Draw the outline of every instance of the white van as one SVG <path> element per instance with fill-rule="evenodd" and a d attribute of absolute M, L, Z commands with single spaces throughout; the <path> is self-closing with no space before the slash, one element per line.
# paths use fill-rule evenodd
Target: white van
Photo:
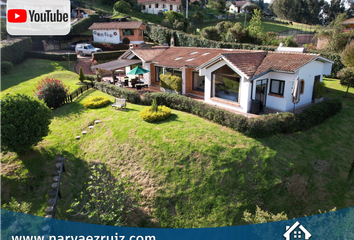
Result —
<path fill-rule="evenodd" d="M 98 52 L 102 52 L 102 49 L 98 48 L 94 48 L 91 44 L 84 43 L 80 44 L 81 43 L 77 44 L 76 43 L 75 52 L 80 54 L 81 56 L 88 55 L 92 55 L 92 53 Z"/>

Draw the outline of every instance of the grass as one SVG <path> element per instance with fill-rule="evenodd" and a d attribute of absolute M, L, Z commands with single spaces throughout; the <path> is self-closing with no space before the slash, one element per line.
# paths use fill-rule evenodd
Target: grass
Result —
<path fill-rule="evenodd" d="M 42 216 L 48 199 L 52 172 L 54 168 L 54 156 L 59 153 L 68 156 L 66 163 L 66 171 L 62 179 L 62 197 L 59 201 L 57 218 L 78 221 L 82 219 L 72 217 L 66 211 L 73 200 L 83 188 L 83 182 L 87 179 L 90 165 L 101 161 L 113 175 L 121 168 L 123 176 L 128 176 L 143 189 L 141 193 L 140 206 L 132 212 L 128 222 L 129 226 L 150 227 L 214 227 L 246 224 L 242 219 L 244 210 L 255 211 L 256 205 L 274 213 L 285 212 L 291 218 L 317 214 L 318 210 L 341 209 L 354 205 L 354 178 L 348 174 L 353 161 L 352 136 L 354 132 L 352 121 L 354 117 L 354 90 L 350 89 L 347 99 L 343 99 L 345 88 L 341 87 L 337 79 L 325 79 L 327 90 L 326 97 L 339 98 L 343 101 L 343 110 L 322 124 L 307 131 L 286 135 L 279 135 L 262 139 L 252 139 L 232 130 L 189 114 L 173 110 L 170 119 L 157 123 L 142 122 L 138 112 L 145 107 L 128 103 L 127 111 L 117 111 L 108 106 L 98 109 L 87 109 L 83 107 L 83 101 L 90 96 L 108 96 L 113 102 L 114 98 L 96 90 L 88 90 L 74 102 L 53 111 L 54 119 L 50 126 L 51 132 L 39 145 L 26 155 L 19 156 L 13 153 L 3 154 L 1 176 L 2 180 L 1 197 L 3 202 L 9 202 L 11 195 L 20 201 L 33 202 L 33 207 L 29 213 Z M 79 142 L 74 138 L 84 130 L 89 132 Z M 92 131 L 87 128 L 97 119 L 101 121 Z"/>
<path fill-rule="evenodd" d="M 65 61 L 61 62 L 56 62 L 48 60 L 36 59 L 28 59 L 23 62 L 15 67 L 10 74 L 2 76 L 1 81 L 1 94 L 12 93 L 23 93 L 29 95 L 33 95 L 33 91 L 37 82 L 48 77 L 52 78 L 54 77 L 58 79 L 63 81 L 67 86 L 70 86 L 70 92 L 75 90 L 81 86 L 75 83 L 79 82 L 78 75 L 74 72 L 68 70 L 68 62 Z M 77 62 L 71 62 L 70 66 L 72 70 Z"/>

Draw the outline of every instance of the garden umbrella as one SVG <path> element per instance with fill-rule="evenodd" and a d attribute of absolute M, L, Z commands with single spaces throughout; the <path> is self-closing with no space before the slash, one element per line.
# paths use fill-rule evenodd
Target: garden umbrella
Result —
<path fill-rule="evenodd" d="M 292 92 L 292 101 L 294 104 L 293 112 L 295 112 L 295 104 L 297 104 L 300 100 L 300 96 L 299 81 L 299 77 L 297 77 L 295 81 L 295 82 Z"/>
<path fill-rule="evenodd" d="M 142 74 L 150 72 L 150 71 L 143 68 L 139 66 L 137 66 L 128 73 L 126 74 L 129 75 L 142 75 Z"/>

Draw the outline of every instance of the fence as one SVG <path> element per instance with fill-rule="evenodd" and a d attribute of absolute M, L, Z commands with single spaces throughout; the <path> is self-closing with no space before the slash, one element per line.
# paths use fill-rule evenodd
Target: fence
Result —
<path fill-rule="evenodd" d="M 61 105 L 63 105 L 67 103 L 74 101 L 72 100 L 74 99 L 84 92 L 90 89 L 91 88 L 95 87 L 94 86 L 93 82 L 92 82 L 88 83 L 88 84 L 77 89 L 72 93 L 71 94 L 67 94 Z"/>

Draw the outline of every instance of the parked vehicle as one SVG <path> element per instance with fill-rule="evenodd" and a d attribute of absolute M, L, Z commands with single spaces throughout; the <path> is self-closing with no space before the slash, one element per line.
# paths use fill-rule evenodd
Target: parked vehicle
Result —
<path fill-rule="evenodd" d="M 78 40 L 80 41 L 73 42 L 70 44 L 69 49 L 75 51 L 76 45 L 79 43 L 85 43 L 85 41 L 83 40 Z"/>
<path fill-rule="evenodd" d="M 100 48 L 95 48 L 90 44 L 84 43 L 86 44 L 76 44 L 75 51 L 75 52 L 80 54 L 82 56 L 88 55 L 92 55 L 92 53 L 98 52 L 102 52 L 102 49 Z"/>

